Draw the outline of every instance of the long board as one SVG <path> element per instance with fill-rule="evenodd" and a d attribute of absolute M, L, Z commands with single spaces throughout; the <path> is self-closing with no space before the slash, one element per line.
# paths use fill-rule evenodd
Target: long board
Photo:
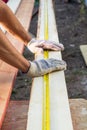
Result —
<path fill-rule="evenodd" d="M 58 71 L 60 72 L 57 72 L 49 74 L 49 79 L 50 93 L 50 130 L 73 130 L 71 115 L 69 105 L 67 91 L 66 85 L 64 72 L 62 71 Z M 43 130 L 43 110 L 43 94 L 44 78 L 42 77 L 38 77 L 40 78 L 34 78 L 32 88 L 30 102 L 29 106 L 27 126 L 27 130 Z M 46 3 L 44 2 L 49 2 L 47 3 L 48 7 L 48 27 L 49 31 L 48 32 L 49 36 L 49 40 L 55 41 L 59 43 L 58 33 L 57 32 L 55 18 L 53 7 L 52 0 L 48 0 L 46 1 L 40 0 L 39 18 L 38 23 L 38 27 L 37 38 L 40 39 L 44 39 L 45 25 L 45 7 L 44 7 Z M 49 52 L 49 57 L 51 58 L 62 59 L 61 53 L 59 52 Z M 39 54 L 41 55 L 36 55 L 36 59 L 40 59 L 44 57 L 43 54 Z M 49 128 L 46 127 L 46 130 L 48 130 Z"/>
<path fill-rule="evenodd" d="M 18 69 L 15 68 L 11 66 L 0 60 L 0 128 L 1 128 L 3 120 L 4 120 L 5 115 L 6 111 L 9 101 L 11 94 L 15 79 L 17 75 Z M 28 30 L 30 23 L 31 18 L 34 4 L 34 0 L 22 0 L 20 5 L 18 9 L 17 10 L 16 15 L 17 17 L 23 25 L 26 30 L 28 31 Z M 15 39 L 8 33 L 6 33 L 6 35 L 11 42 L 12 43 L 13 43 L 16 48 L 17 48 L 20 53 L 24 52 L 23 51 L 24 45 L 25 44 L 19 43 L 19 41 Z"/>
<path fill-rule="evenodd" d="M 85 62 L 85 63 L 87 67 L 87 45 L 80 45 L 80 49 Z"/>

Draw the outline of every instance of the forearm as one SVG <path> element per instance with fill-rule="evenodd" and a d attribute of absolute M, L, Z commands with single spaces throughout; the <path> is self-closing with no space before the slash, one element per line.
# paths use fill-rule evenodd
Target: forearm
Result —
<path fill-rule="evenodd" d="M 4 33 L 3 35 L 3 33 L 0 29 L 0 58 L 4 61 L 13 66 L 23 71 L 24 72 L 26 72 L 28 69 L 30 65 L 30 63 L 22 56 L 10 42 L 6 37 Z"/>
<path fill-rule="evenodd" d="M 3 4 L 5 3 L 0 0 L 0 24 L 1 24 L 10 32 L 18 38 L 21 39 L 26 45 L 31 39 L 31 37 L 28 33 L 20 23 L 16 17 L 10 9 L 6 4 Z"/>

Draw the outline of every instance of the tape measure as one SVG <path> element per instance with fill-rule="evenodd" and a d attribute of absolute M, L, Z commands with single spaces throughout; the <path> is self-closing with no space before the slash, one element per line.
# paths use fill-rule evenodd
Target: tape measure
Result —
<path fill-rule="evenodd" d="M 45 76 L 44 74 L 44 79 L 43 94 L 43 121 L 42 130 L 50 130 L 50 98 L 49 83 L 49 76 L 47 73 Z M 47 40 L 49 39 L 48 28 L 48 0 L 44 0 L 44 11 L 45 9 L 44 16 L 44 39 Z M 44 57 L 46 60 L 49 56 L 48 51 L 44 51 Z"/>

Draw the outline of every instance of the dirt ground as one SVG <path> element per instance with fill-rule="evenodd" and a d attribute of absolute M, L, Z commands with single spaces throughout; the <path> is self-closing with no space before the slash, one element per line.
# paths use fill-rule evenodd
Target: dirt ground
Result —
<path fill-rule="evenodd" d="M 67 63 L 67 69 L 65 72 L 66 81 L 69 98 L 83 98 L 87 99 L 87 69 L 84 61 L 80 51 L 79 46 L 83 44 L 87 44 L 87 9 L 85 9 L 85 13 L 82 14 L 81 8 L 82 6 L 81 4 L 71 3 L 65 3 L 58 1 L 60 0 L 55 0 L 54 7 L 55 7 L 55 11 L 57 27 L 59 36 L 60 42 L 64 44 L 65 48 L 66 49 L 62 52 L 63 60 L 65 60 Z M 21 75 L 21 73 L 19 71 L 16 81 L 12 94 L 11 99 L 16 100 L 14 99 L 18 100 L 25 99 L 25 100 L 29 99 L 30 95 L 31 86 L 32 82 L 32 79 L 27 77 L 26 75 Z M 36 36 L 37 24 L 37 17 L 38 13 L 32 17 L 31 25 L 29 31 Z M 29 59 L 33 60 L 34 56 L 25 49 L 24 52 L 24 56 Z M 34 10 L 35 11 L 36 7 Z"/>

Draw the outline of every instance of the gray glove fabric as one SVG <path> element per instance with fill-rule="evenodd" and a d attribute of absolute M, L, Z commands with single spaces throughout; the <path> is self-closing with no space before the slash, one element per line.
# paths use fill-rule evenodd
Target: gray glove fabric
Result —
<path fill-rule="evenodd" d="M 54 41 L 44 40 L 42 40 L 32 39 L 28 44 L 27 46 L 29 50 L 33 53 L 40 53 L 44 50 L 47 49 L 45 50 L 59 51 L 63 51 L 64 49 L 64 48 L 63 44 L 59 43 L 59 44 Z"/>
<path fill-rule="evenodd" d="M 43 76 L 44 75 L 52 72 L 55 71 L 65 70 L 66 69 L 66 65 L 65 61 L 61 60 L 59 60 L 52 58 L 50 58 L 46 60 L 42 59 L 40 60 L 36 60 L 32 62 L 31 63 L 30 61 L 31 65 L 27 74 L 29 77 L 36 77 Z"/>

